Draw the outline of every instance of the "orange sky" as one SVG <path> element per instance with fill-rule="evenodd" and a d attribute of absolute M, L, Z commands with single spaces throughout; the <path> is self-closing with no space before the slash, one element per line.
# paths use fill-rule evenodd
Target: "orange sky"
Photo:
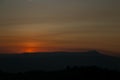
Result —
<path fill-rule="evenodd" d="M 117 0 L 113 0 L 115 1 L 111 2 L 108 0 L 93 0 L 89 1 L 77 0 L 46 0 L 35 0 L 31 1 L 23 0 L 5 0 L 7 1 L 2 0 L 0 3 L 0 52 L 3 53 L 10 53 L 15 52 L 19 53 L 24 52 L 30 52 L 57 51 L 77 51 L 85 49 L 87 50 L 90 49 L 109 51 L 117 53 L 120 53 L 120 22 L 120 11 L 119 6 L 120 8 L 119 1 Z"/>

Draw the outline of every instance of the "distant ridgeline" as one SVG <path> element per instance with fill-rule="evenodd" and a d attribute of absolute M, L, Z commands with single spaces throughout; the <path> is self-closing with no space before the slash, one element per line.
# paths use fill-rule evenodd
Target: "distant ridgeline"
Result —
<path fill-rule="evenodd" d="M 32 71 L 37 70 L 50 71 L 57 70 L 61 70 L 66 68 L 66 66 L 71 66 L 69 67 L 77 66 L 81 67 L 82 66 L 96 66 L 102 68 L 107 68 L 107 69 L 119 71 L 120 69 L 120 57 L 116 57 L 112 56 L 104 55 L 96 51 L 90 51 L 86 52 L 48 52 L 38 53 L 26 54 L 28 53 L 20 54 L 0 54 L 0 69 L 6 72 L 24 72 L 34 70 Z"/>

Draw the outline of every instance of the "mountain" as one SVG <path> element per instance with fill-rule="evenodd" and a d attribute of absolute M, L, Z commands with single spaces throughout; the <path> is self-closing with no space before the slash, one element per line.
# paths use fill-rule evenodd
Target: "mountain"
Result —
<path fill-rule="evenodd" d="M 52 70 L 63 69 L 67 67 L 65 66 L 72 66 L 70 67 L 77 66 L 96 66 L 105 68 L 110 69 L 120 70 L 120 57 L 117 57 L 105 55 L 93 50 L 94 51 L 80 52 L 47 52 L 35 53 L 27 54 L 29 53 L 19 54 L 0 54 L 0 70 L 6 71 L 9 72 L 22 72 L 32 70 Z"/>

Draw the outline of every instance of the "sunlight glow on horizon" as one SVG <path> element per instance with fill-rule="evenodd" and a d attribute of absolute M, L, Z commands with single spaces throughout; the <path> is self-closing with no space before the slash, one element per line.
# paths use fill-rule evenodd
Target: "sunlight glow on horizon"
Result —
<path fill-rule="evenodd" d="M 0 3 L 0 53 L 19 53 L 30 52 L 61 51 L 80 51 L 80 49 L 91 49 L 109 51 L 116 52 L 120 53 L 120 22 L 120 11 L 119 6 L 120 0 L 112 0 L 114 1 L 106 0 L 1 0 Z"/>

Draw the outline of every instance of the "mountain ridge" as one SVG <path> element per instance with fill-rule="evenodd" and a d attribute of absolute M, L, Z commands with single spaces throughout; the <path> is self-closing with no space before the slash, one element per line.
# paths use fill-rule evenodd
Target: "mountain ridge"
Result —
<path fill-rule="evenodd" d="M 102 51 L 97 51 L 97 50 L 87 50 L 87 51 L 79 51 L 79 52 L 75 52 L 73 51 L 73 52 L 69 52 L 69 51 L 55 51 L 55 52 L 24 52 L 24 53 L 19 53 L 19 54 L 18 53 L 9 53 L 9 54 L 6 53 L 0 53 L 0 55 L 72 54 L 71 53 L 74 53 L 75 54 L 78 53 L 78 54 L 87 54 L 87 55 L 104 55 L 105 56 L 117 57 L 120 58 L 120 56 L 116 56 L 116 55 L 109 55 L 109 54 L 106 54 L 108 51 L 104 51 L 103 53 Z M 111 53 L 109 52 L 109 53 Z M 106 52 L 106 53 L 105 53 Z"/>
<path fill-rule="evenodd" d="M 8 55 L 4 54 L 5 55 L 1 54 L 0 55 L 0 69 L 5 71 L 12 72 L 17 72 L 21 71 L 23 72 L 27 70 L 29 71 L 30 70 L 37 70 L 35 69 L 42 70 L 56 70 L 65 68 L 67 66 L 95 66 L 111 69 L 120 70 L 120 58 L 118 57 L 104 55 L 99 52 L 95 50 L 94 51 L 84 52 L 52 52 L 48 53 L 47 51 L 47 53 L 43 52 L 45 53 L 27 54 L 6 54 Z"/>

